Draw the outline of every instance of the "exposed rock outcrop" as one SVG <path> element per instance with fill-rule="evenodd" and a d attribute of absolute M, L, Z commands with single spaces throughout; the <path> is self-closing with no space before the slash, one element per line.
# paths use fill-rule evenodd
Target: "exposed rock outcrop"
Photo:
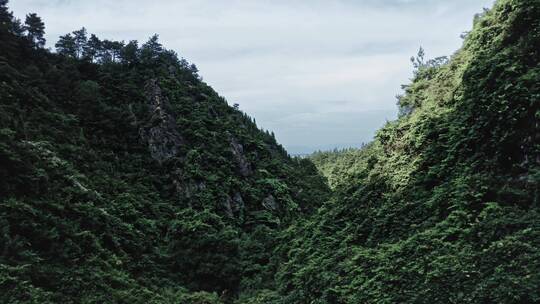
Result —
<path fill-rule="evenodd" d="M 243 199 L 240 193 L 236 191 L 232 198 L 229 196 L 226 197 L 226 199 L 223 204 L 225 211 L 228 216 L 232 218 L 236 216 L 240 216 L 245 208 L 245 204 Z"/>
<path fill-rule="evenodd" d="M 236 161 L 239 174 L 243 176 L 244 177 L 250 176 L 252 173 L 252 168 L 250 163 L 245 156 L 244 151 L 242 144 L 240 144 L 236 138 L 232 136 L 230 136 L 230 142 L 231 150 L 234 156 Z"/>
<path fill-rule="evenodd" d="M 274 211 L 278 209 L 279 207 L 277 202 L 273 195 L 269 194 L 265 199 L 264 198 L 262 204 L 266 209 Z"/>
<path fill-rule="evenodd" d="M 174 173 L 172 181 L 175 188 L 176 193 L 180 196 L 184 197 L 189 198 L 193 197 L 196 193 L 206 190 L 206 183 L 203 181 L 183 180 L 180 176 L 180 170 L 177 169 Z"/>
<path fill-rule="evenodd" d="M 161 163 L 177 155 L 180 148 L 185 142 L 178 130 L 175 117 L 170 108 L 170 105 L 166 97 L 163 95 L 156 79 L 151 79 L 146 85 L 145 89 L 149 114 L 149 118 L 141 128 L 139 132 L 142 140 L 147 143 L 152 158 Z"/>

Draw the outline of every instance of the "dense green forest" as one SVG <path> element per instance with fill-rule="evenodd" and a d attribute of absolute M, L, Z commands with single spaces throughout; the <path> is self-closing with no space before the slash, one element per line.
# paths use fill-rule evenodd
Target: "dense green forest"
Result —
<path fill-rule="evenodd" d="M 363 168 L 365 160 L 362 159 L 367 155 L 363 150 L 369 145 L 362 145 L 362 148 L 355 148 L 335 149 L 331 151 L 317 151 L 309 155 L 308 157 L 315 165 L 326 179 L 329 186 L 333 189 L 346 181 L 354 183 L 354 180 L 348 180 L 355 177 L 357 172 Z"/>
<path fill-rule="evenodd" d="M 399 118 L 383 126 L 373 141 L 359 149 L 317 153 L 306 159 L 291 158 L 270 132 L 259 129 L 251 118 L 232 105 L 201 80 L 197 67 L 161 45 L 156 34 L 144 43 L 107 40 L 88 33 L 84 27 L 60 37 L 53 51 L 45 48 L 45 25 L 37 14 L 28 14 L 24 22 L 13 17 L 6 0 L 0 0 L 0 303 L 239 303 L 540 303 L 540 0 L 498 0 L 493 8 L 475 16 L 473 29 L 464 36 L 463 47 L 449 58 L 426 59 L 422 50 L 413 60 L 413 78 L 398 98 Z"/>
<path fill-rule="evenodd" d="M 259 130 L 253 120 L 228 103 L 200 79 L 196 67 L 161 45 L 156 34 L 144 43 L 103 40 L 81 29 L 60 37 L 54 53 L 44 49 L 44 24 L 36 14 L 29 14 L 24 22 L 14 19 L 4 0 L 0 4 L 0 228 L 0 303 L 201 303 L 211 301 L 230 301 L 251 290 L 275 289 L 272 278 L 277 265 L 272 252 L 281 231 L 297 218 L 314 212 L 330 192 L 311 161 L 290 158 L 270 132 Z"/>

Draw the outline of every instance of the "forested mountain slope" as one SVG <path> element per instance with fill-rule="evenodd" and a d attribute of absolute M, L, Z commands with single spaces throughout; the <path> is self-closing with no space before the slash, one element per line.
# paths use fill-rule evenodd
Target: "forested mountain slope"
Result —
<path fill-rule="evenodd" d="M 272 251 L 279 231 L 296 218 L 313 212 L 329 193 L 324 181 L 309 161 L 291 159 L 270 133 L 259 130 L 251 118 L 234 108 L 202 81 L 195 67 L 160 45 L 156 35 L 140 47 L 135 40 L 128 43 L 100 39 L 82 29 L 61 37 L 56 46 L 57 54 L 44 49 L 44 24 L 37 15 L 29 15 L 23 24 L 9 13 L 6 0 L 1 0 L 0 9 L 0 303 L 189 303 L 230 302 L 240 294 L 258 289 L 274 289 Z"/>
<path fill-rule="evenodd" d="M 374 142 L 363 150 L 339 155 L 332 171 L 346 173 L 334 176 L 333 186 L 336 190 L 333 198 L 321 208 L 315 216 L 290 229 L 282 247 L 284 260 L 276 276 L 284 303 L 540 303 L 540 65 L 540 0 L 501 0 L 490 10 L 476 17 L 473 30 L 465 38 L 463 47 L 447 61 L 442 58 L 425 62 L 421 53 L 415 60 L 415 77 L 399 99 L 401 114 L 397 121 L 389 123 L 379 131 Z"/>
<path fill-rule="evenodd" d="M 360 148 L 349 148 L 340 150 L 336 149 L 332 151 L 318 151 L 311 154 L 307 157 L 316 165 L 320 172 L 327 180 L 328 185 L 332 188 L 338 187 L 341 184 L 348 182 L 350 178 L 354 179 L 357 173 L 364 165 L 366 154 L 363 150 L 370 146 L 368 145 L 364 145 Z"/>
<path fill-rule="evenodd" d="M 144 44 L 103 40 L 82 29 L 60 37 L 54 53 L 44 48 L 44 26 L 38 15 L 29 14 L 24 24 L 12 17 L 5 0 L 0 0 L 0 303 L 333 303 L 540 303 L 540 0 L 498 0 L 493 8 L 476 17 L 473 29 L 465 38 L 463 47 L 449 59 L 425 60 L 422 52 L 414 60 L 414 77 L 399 100 L 400 118 L 380 129 L 374 141 L 361 149 L 316 155 L 312 158 L 327 178 L 332 191 L 309 159 L 291 159 L 269 132 L 260 131 L 252 120 L 227 102 L 202 81 L 195 67 L 160 45 L 156 35 Z"/>

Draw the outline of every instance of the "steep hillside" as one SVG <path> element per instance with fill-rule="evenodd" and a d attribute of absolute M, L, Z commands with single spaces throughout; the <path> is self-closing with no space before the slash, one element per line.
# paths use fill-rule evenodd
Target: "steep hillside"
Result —
<path fill-rule="evenodd" d="M 334 189 L 344 184 L 346 185 L 349 183 L 353 182 L 357 172 L 360 171 L 362 166 L 364 166 L 365 159 L 367 154 L 365 150 L 369 149 L 369 145 L 365 145 L 360 148 L 351 148 L 339 150 L 327 151 L 317 151 L 308 156 L 308 157 L 318 169 L 321 174 L 326 178 L 329 186 Z"/>
<path fill-rule="evenodd" d="M 421 52 L 415 60 L 415 76 L 399 100 L 401 115 L 397 121 L 389 123 L 378 132 L 376 140 L 350 159 L 356 159 L 353 166 L 342 159 L 332 170 L 346 172 L 342 180 L 333 181 L 336 192 L 333 198 L 319 210 L 315 216 L 290 229 L 281 249 L 284 260 L 276 276 L 283 303 L 540 303 L 540 217 L 539 210 L 540 188 L 540 0 L 501 0 L 490 10 L 475 18 L 474 28 L 465 39 L 463 47 L 448 61 L 443 58 L 425 61 Z"/>
<path fill-rule="evenodd" d="M 312 155 L 328 183 L 309 159 L 290 158 L 269 132 L 258 129 L 253 120 L 228 103 L 201 80 L 196 67 L 162 46 L 155 35 L 144 43 L 103 40 L 82 29 L 60 37 L 54 53 L 45 48 L 44 25 L 37 15 L 29 14 L 24 24 L 10 14 L 6 0 L 0 0 L 0 303 L 234 303 L 239 304 L 350 303 L 540 303 L 540 0 L 498 0 L 492 9 L 476 16 L 473 30 L 465 36 L 463 47 L 450 58 L 425 59 L 422 51 L 414 59 L 414 77 L 399 100 L 400 118 L 380 129 L 374 141 L 361 149 Z"/>
<path fill-rule="evenodd" d="M 134 40 L 127 43 L 99 39 L 82 29 L 61 37 L 56 54 L 44 49 L 43 24 L 37 15 L 29 15 L 24 25 L 14 18 L 2 0 L 0 8 L 0 303 L 189 303 L 230 302 L 240 294 L 256 289 L 273 288 L 272 275 L 275 267 L 272 252 L 278 232 L 296 218 L 313 212 L 329 193 L 323 181 L 310 161 L 291 159 L 270 133 L 259 130 L 251 118 L 234 108 L 202 81 L 195 67 L 160 45 L 156 35 L 140 47 Z"/>

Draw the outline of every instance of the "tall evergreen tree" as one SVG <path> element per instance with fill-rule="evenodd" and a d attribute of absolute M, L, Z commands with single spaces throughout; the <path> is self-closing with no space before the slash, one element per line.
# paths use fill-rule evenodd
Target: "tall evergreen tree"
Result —
<path fill-rule="evenodd" d="M 9 10 L 7 6 L 8 2 L 8 0 L 0 0 L 0 30 L 6 30 L 10 29 L 13 16 L 12 14 Z"/>
<path fill-rule="evenodd" d="M 20 29 L 20 22 L 15 24 L 12 13 L 9 10 L 7 6 L 8 0 L 0 0 L 0 56 L 5 58 L 9 58 L 18 57 L 19 53 L 17 49 L 18 42 L 12 38 L 12 34 L 17 27 L 16 25 L 18 24 Z"/>
<path fill-rule="evenodd" d="M 86 47 L 87 43 L 87 30 L 83 26 L 80 30 L 74 31 L 73 30 L 74 43 L 75 41 L 76 54 L 77 58 L 79 58 L 83 57 L 84 51 Z"/>
<path fill-rule="evenodd" d="M 43 47 L 46 41 L 44 37 L 45 31 L 45 27 L 44 23 L 41 18 L 34 13 L 26 15 L 25 24 L 25 28 L 27 32 L 27 36 L 32 43 L 37 47 Z"/>
<path fill-rule="evenodd" d="M 99 56 L 102 49 L 102 43 L 100 39 L 94 34 L 91 34 L 90 38 L 89 38 L 83 51 L 83 57 L 89 59 L 90 61 L 94 61 L 98 59 Z"/>
<path fill-rule="evenodd" d="M 62 55 L 70 57 L 76 58 L 77 54 L 77 49 L 75 39 L 71 34 L 65 34 L 67 35 L 60 36 L 58 41 L 55 45 L 57 52 Z"/>
<path fill-rule="evenodd" d="M 102 43 L 102 48 L 103 52 L 102 57 L 102 61 L 107 62 L 116 62 L 116 60 L 120 58 L 120 54 L 124 44 L 123 42 L 114 41 L 110 40 L 103 40 Z"/>
<path fill-rule="evenodd" d="M 143 61 L 149 61 L 157 59 L 157 58 L 163 51 L 163 47 L 159 42 L 159 36 L 158 34 L 154 34 L 147 42 L 142 45 L 141 56 Z"/>
<path fill-rule="evenodd" d="M 121 61 L 124 63 L 130 64 L 134 63 L 138 61 L 138 54 L 139 52 L 138 43 L 136 40 L 132 40 L 122 48 L 120 55 Z"/>
<path fill-rule="evenodd" d="M 111 50 L 113 62 L 115 62 L 121 58 L 121 53 L 125 43 L 122 41 L 113 41 L 111 44 Z"/>
<path fill-rule="evenodd" d="M 20 19 L 16 18 L 14 18 L 12 19 L 11 28 L 11 32 L 16 35 L 19 36 L 24 36 L 25 28 L 25 27 Z"/>

